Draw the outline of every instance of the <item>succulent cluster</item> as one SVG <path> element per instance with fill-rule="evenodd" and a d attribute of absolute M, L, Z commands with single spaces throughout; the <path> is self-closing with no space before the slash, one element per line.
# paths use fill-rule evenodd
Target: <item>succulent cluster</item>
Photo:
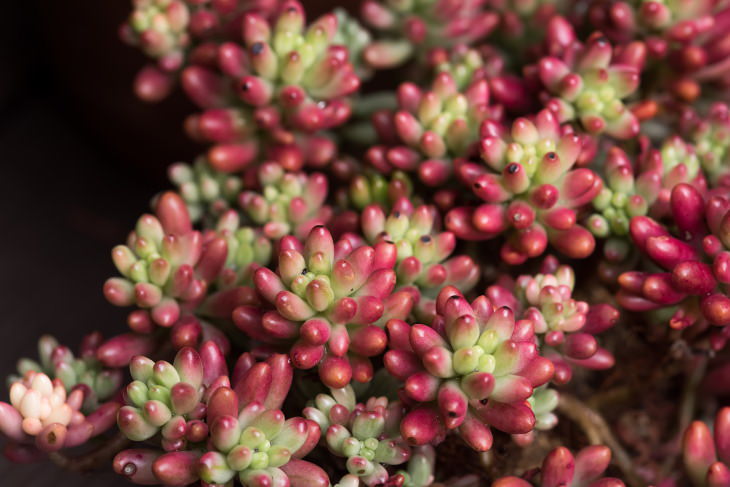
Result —
<path fill-rule="evenodd" d="M 70 470 L 87 470 L 114 456 L 113 470 L 136 484 L 266 487 L 515 487 L 730 486 L 730 226 L 730 3 L 722 0 L 368 0 L 309 19 L 297 0 L 136 0 L 121 36 L 151 59 L 134 84 L 143 101 L 162 101 L 177 84 L 198 109 L 184 121 L 185 133 L 204 146 L 201 154 L 169 167 L 172 189 L 158 193 L 123 245 L 111 250 L 118 274 L 104 283 L 104 296 L 114 305 L 130 308 L 126 332 L 106 339 L 98 332 L 85 337 L 77 354 L 48 335 L 38 340 L 38 359 L 21 359 L 9 381 L 9 402 L 0 402 L 0 433 L 9 440 L 3 452 L 15 462 L 49 459 Z"/>

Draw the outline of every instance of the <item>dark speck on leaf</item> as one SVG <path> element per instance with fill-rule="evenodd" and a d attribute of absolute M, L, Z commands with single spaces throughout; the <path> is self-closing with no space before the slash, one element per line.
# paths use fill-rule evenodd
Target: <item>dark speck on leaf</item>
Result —
<path fill-rule="evenodd" d="M 261 42 L 255 42 L 251 47 L 251 52 L 253 55 L 257 55 L 261 53 L 264 49 L 264 44 Z"/>

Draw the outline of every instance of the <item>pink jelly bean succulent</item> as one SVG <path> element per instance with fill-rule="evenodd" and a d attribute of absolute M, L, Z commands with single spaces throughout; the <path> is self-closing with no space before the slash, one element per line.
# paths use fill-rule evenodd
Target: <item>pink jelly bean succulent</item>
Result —
<path fill-rule="evenodd" d="M 150 59 L 134 80 L 134 92 L 145 102 L 175 103 L 174 90 L 189 99 L 183 132 L 201 147 L 169 167 L 170 186 L 150 195 L 151 208 L 110 255 L 117 272 L 102 285 L 106 301 L 129 310 L 124 333 L 91 332 L 74 351 L 66 343 L 63 315 L 39 341 L 37 358 L 21 358 L 8 378 L 8 395 L 0 404 L 0 428 L 6 457 L 15 462 L 51 461 L 67 470 L 84 472 L 107 466 L 138 485 L 222 487 L 665 487 L 730 485 L 730 113 L 730 3 L 725 0 L 369 0 L 354 2 L 278 0 L 134 0 L 120 37 Z"/>

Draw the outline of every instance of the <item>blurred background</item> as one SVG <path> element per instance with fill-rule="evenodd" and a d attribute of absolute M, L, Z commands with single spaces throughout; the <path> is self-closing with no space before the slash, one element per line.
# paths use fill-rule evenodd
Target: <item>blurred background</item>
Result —
<path fill-rule="evenodd" d="M 159 105 L 147 105 L 133 97 L 131 85 L 134 74 L 145 62 L 141 54 L 120 42 L 116 31 L 130 10 L 130 0 L 24 0 L 20 2 L 4 2 L 0 22 L 0 299 L 0 377 L 13 373 L 17 357 L 36 355 L 36 339 L 44 332 L 55 334 L 64 344 L 76 345 L 84 334 L 96 328 L 107 334 L 124 329 L 124 311 L 106 304 L 101 291 L 104 280 L 114 272 L 109 255 L 112 246 L 123 241 L 139 215 L 147 210 L 152 194 L 168 186 L 164 168 L 177 160 L 190 161 L 198 150 L 182 133 L 183 116 L 193 110 L 180 95 Z M 129 484 L 112 473 L 84 477 L 59 470 L 51 464 L 12 465 L 0 457 L 0 485 L 11 487 L 121 486 Z M 7 400 L 4 386 L 1 399 Z"/>

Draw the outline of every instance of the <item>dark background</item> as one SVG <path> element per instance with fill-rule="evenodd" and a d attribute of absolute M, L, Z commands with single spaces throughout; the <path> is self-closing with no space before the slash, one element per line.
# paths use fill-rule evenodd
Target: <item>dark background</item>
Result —
<path fill-rule="evenodd" d="M 50 332 L 67 345 L 76 345 L 85 332 L 98 329 L 107 334 L 124 329 L 125 312 L 106 303 L 101 292 L 102 282 L 114 272 L 109 253 L 112 246 L 123 241 L 138 216 L 147 210 L 150 196 L 168 186 L 164 167 L 177 160 L 191 160 L 197 149 L 184 136 L 180 127 L 184 115 L 193 109 L 180 97 L 155 106 L 136 101 L 131 90 L 132 77 L 145 61 L 141 54 L 118 41 L 117 28 L 129 12 L 131 0 L 24 0 L 20 2 L 4 1 L 0 22 L 0 304 L 0 378 L 12 372 L 19 356 L 35 356 L 37 336 Z M 130 484 L 110 472 L 86 476 L 64 472 L 50 464 L 14 465 L 1 458 L 0 465 L 0 486 L 113 486 Z M 4 383 L 0 390 L 0 400 L 8 400 Z"/>

